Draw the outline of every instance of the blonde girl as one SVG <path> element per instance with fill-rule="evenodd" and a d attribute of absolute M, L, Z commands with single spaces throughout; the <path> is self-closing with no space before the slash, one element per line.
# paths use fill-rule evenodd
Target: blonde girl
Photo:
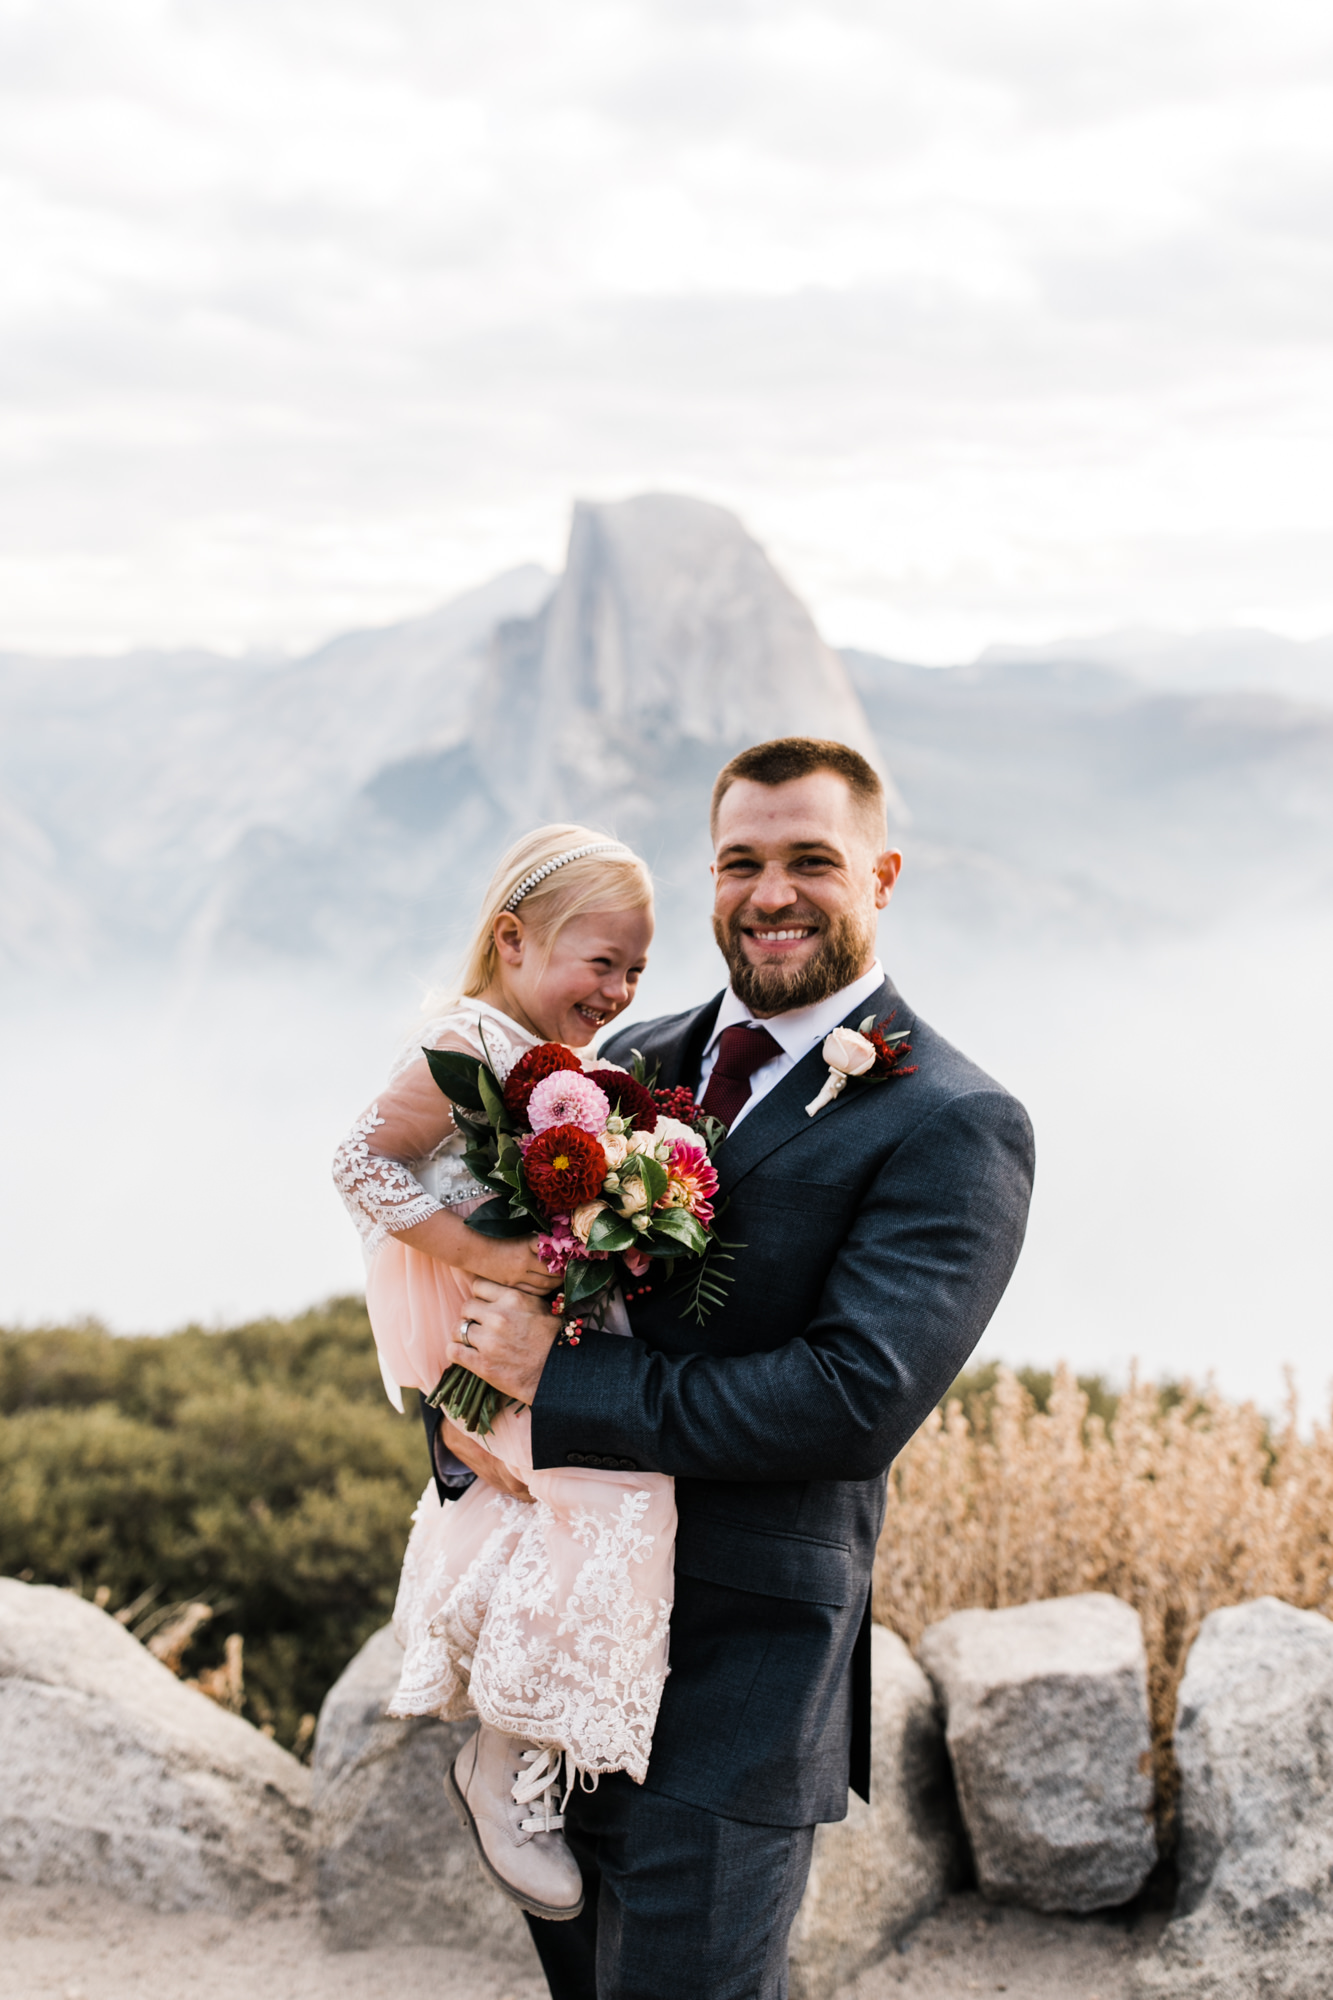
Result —
<path fill-rule="evenodd" d="M 484 1441 L 442 1423 L 438 1447 L 483 1471 L 460 1499 L 442 1505 L 432 1480 L 415 1514 L 394 1615 L 406 1659 L 390 1714 L 482 1719 L 452 1768 L 451 1792 L 487 1871 L 522 1907 L 545 1918 L 573 1918 L 582 1907 L 582 1879 L 562 1836 L 561 1784 L 620 1770 L 643 1782 L 665 1674 L 675 1529 L 674 1484 L 667 1476 L 576 1468 L 533 1469 L 529 1412 L 507 1408 Z M 631 1003 L 654 930 L 651 881 L 643 861 L 620 843 L 578 824 L 542 827 L 509 849 L 492 878 L 456 996 L 436 1000 L 418 1038 L 337 1152 L 334 1178 L 361 1234 L 367 1261 L 367 1303 L 386 1388 L 400 1410 L 402 1386 L 432 1392 L 447 1364 L 446 1343 L 465 1317 L 474 1277 L 544 1295 L 555 1287 L 531 1239 L 495 1241 L 467 1228 L 466 1217 L 488 1196 L 463 1165 L 464 1143 L 418 1045 L 467 1051 L 504 1073 L 538 1042 L 559 1041 L 591 1058 L 592 1039 Z M 619 1301 L 609 1324 L 629 1333 Z"/>

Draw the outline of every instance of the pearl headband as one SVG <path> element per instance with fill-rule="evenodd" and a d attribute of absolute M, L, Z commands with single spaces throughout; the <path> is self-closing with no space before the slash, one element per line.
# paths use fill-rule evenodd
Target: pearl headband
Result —
<path fill-rule="evenodd" d="M 614 851 L 630 853 L 619 841 L 605 841 L 584 845 L 568 851 L 554 858 L 523 877 L 502 906 L 503 911 L 512 913 L 526 896 L 550 875 L 562 867 L 578 859 L 597 853 Z"/>

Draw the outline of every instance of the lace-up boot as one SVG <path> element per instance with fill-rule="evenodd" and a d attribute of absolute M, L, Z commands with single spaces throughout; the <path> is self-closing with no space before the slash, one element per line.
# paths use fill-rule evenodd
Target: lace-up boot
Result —
<path fill-rule="evenodd" d="M 461 1819 L 474 1840 L 484 1870 L 509 1897 L 532 1915 L 555 1921 L 576 1918 L 583 1906 L 583 1886 L 579 1865 L 566 1844 L 559 1792 L 563 1759 L 561 1752 L 506 1735 L 483 1724 L 457 1755 L 447 1782 Z"/>

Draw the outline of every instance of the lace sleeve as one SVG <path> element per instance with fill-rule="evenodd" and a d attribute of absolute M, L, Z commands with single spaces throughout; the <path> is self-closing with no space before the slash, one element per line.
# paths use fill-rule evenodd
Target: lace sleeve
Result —
<path fill-rule="evenodd" d="M 448 1099 L 440 1092 L 422 1055 L 405 1051 L 378 1100 L 359 1118 L 334 1155 L 333 1178 L 361 1236 L 369 1258 L 388 1234 L 405 1231 L 461 1198 L 485 1194 L 462 1165 L 463 1141 L 457 1134 Z M 517 1055 L 535 1039 L 492 1009 L 482 1009 L 489 1019 L 479 1020 L 478 1013 L 459 1008 L 424 1025 L 421 1039 L 434 1048 L 450 1048 L 491 1061 L 500 1077 L 506 1075 Z"/>
<path fill-rule="evenodd" d="M 361 1236 L 367 1256 L 373 1255 L 386 1234 L 401 1232 L 441 1211 L 445 1205 L 422 1184 L 417 1172 L 456 1134 L 448 1099 L 438 1090 L 425 1059 L 418 1055 L 399 1066 L 379 1098 L 358 1119 L 335 1153 L 332 1178 Z M 455 1030 L 431 1035 L 432 1044 L 476 1053 L 467 1037 Z"/>
<path fill-rule="evenodd" d="M 388 1124 L 377 1101 L 357 1120 L 335 1153 L 332 1172 L 335 1185 L 362 1239 L 367 1256 L 373 1254 L 386 1234 L 414 1226 L 440 1210 L 443 1205 L 424 1188 L 405 1162 L 380 1149 L 384 1142 L 376 1137 Z"/>

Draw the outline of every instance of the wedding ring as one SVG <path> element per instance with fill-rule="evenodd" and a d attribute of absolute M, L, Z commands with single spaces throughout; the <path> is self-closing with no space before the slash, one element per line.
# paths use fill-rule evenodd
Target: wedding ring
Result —
<path fill-rule="evenodd" d="M 460 1343 L 465 1346 L 471 1348 L 473 1344 L 469 1337 L 469 1327 L 474 1323 L 465 1317 L 460 1322 L 458 1336 Z"/>

